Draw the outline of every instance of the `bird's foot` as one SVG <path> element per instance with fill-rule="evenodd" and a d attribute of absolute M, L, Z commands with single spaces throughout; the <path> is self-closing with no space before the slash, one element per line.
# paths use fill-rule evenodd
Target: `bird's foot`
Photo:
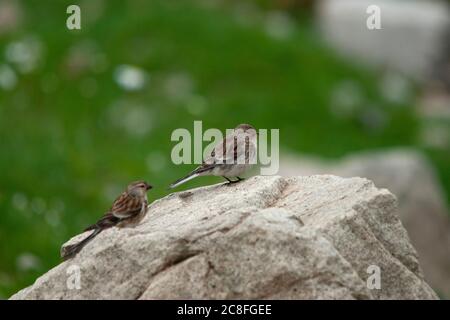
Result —
<path fill-rule="evenodd" d="M 236 180 L 232 180 L 224 176 L 225 179 L 229 181 L 228 182 L 226 185 L 230 186 L 243 180 L 245 180 L 239 177 L 235 177 L 238 179 Z"/>

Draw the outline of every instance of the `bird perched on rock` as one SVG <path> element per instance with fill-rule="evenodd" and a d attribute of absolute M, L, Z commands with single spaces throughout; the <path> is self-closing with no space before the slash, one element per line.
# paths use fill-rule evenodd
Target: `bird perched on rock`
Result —
<path fill-rule="evenodd" d="M 250 124 L 240 124 L 235 128 L 233 132 L 227 136 L 215 146 L 209 157 L 204 160 L 202 164 L 193 171 L 187 176 L 176 181 L 168 187 L 172 189 L 190 180 L 199 176 L 205 176 L 209 175 L 216 176 L 222 176 L 231 183 L 235 183 L 243 180 L 239 176 L 256 164 L 257 134 L 256 130 Z M 235 177 L 238 180 L 230 180 Z"/>
<path fill-rule="evenodd" d="M 61 257 L 65 260 L 74 256 L 91 240 L 102 231 L 113 226 L 123 227 L 139 221 L 146 215 L 148 201 L 147 198 L 147 191 L 151 189 L 152 186 L 143 181 L 136 181 L 128 185 L 126 190 L 115 200 L 110 210 L 99 220 L 95 224 L 88 227 L 84 231 L 88 231 L 93 230 L 91 234 L 81 241 L 75 244 L 63 247 L 61 251 Z"/>

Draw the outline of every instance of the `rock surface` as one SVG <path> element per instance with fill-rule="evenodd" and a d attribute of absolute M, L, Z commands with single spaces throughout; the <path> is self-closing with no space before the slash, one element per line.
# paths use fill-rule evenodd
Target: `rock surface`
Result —
<path fill-rule="evenodd" d="M 318 159 L 294 156 L 283 156 L 279 174 L 286 176 L 320 174 L 333 174 L 345 177 L 360 176 L 371 180 L 379 187 L 387 188 L 395 194 L 398 200 L 398 212 L 401 220 L 408 233 L 412 243 L 419 255 L 419 260 L 424 272 L 427 282 L 444 297 L 450 298 L 450 216 L 443 191 L 429 161 L 420 152 L 404 148 L 372 152 L 365 152 L 353 154 L 338 161 L 326 161 Z"/>
<path fill-rule="evenodd" d="M 33 285 L 15 294 L 12 299 L 187 299 L 193 298 L 242 299 L 435 299 L 436 295 L 424 281 L 415 250 L 410 243 L 406 232 L 396 214 L 396 199 L 388 190 L 376 188 L 369 180 L 358 178 L 345 179 L 334 176 L 315 176 L 290 178 L 257 176 L 233 185 L 220 184 L 172 194 L 151 204 L 144 220 L 135 228 L 113 228 L 103 232 L 83 249 L 74 259 L 63 262 L 36 280 Z M 373 264 L 381 269 L 381 289 L 368 289 L 368 269 Z M 80 270 L 80 289 L 71 289 L 67 284 L 72 274 L 73 265 Z M 78 241 L 85 233 L 68 242 Z"/>

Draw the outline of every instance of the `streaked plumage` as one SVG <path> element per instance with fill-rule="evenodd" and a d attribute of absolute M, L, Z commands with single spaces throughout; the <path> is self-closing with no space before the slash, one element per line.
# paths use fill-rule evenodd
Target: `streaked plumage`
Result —
<path fill-rule="evenodd" d="M 146 212 L 148 202 L 146 192 L 153 187 L 143 181 L 136 181 L 127 186 L 127 190 L 122 193 L 114 202 L 110 210 L 100 219 L 95 224 L 88 227 L 84 231 L 94 230 L 90 235 L 78 243 L 63 248 L 60 256 L 65 260 L 75 256 L 88 242 L 102 231 L 113 226 L 123 226 L 139 217 L 142 218 Z"/>
<path fill-rule="evenodd" d="M 241 124 L 235 128 L 233 133 L 227 136 L 214 147 L 209 157 L 205 159 L 201 165 L 185 177 L 178 180 L 171 184 L 169 188 L 174 188 L 186 182 L 199 176 L 211 175 L 216 176 L 222 176 L 230 182 L 237 182 L 241 180 L 240 176 L 252 166 L 255 162 L 257 147 L 257 135 L 256 131 L 251 125 L 245 124 Z M 237 181 L 231 181 L 230 178 L 237 178 Z"/>

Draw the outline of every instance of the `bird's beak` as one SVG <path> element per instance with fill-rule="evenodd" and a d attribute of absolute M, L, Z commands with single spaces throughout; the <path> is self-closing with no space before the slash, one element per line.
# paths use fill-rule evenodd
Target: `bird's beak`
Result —
<path fill-rule="evenodd" d="M 153 188 L 153 186 L 148 184 L 147 183 L 146 190 L 149 190 Z"/>

